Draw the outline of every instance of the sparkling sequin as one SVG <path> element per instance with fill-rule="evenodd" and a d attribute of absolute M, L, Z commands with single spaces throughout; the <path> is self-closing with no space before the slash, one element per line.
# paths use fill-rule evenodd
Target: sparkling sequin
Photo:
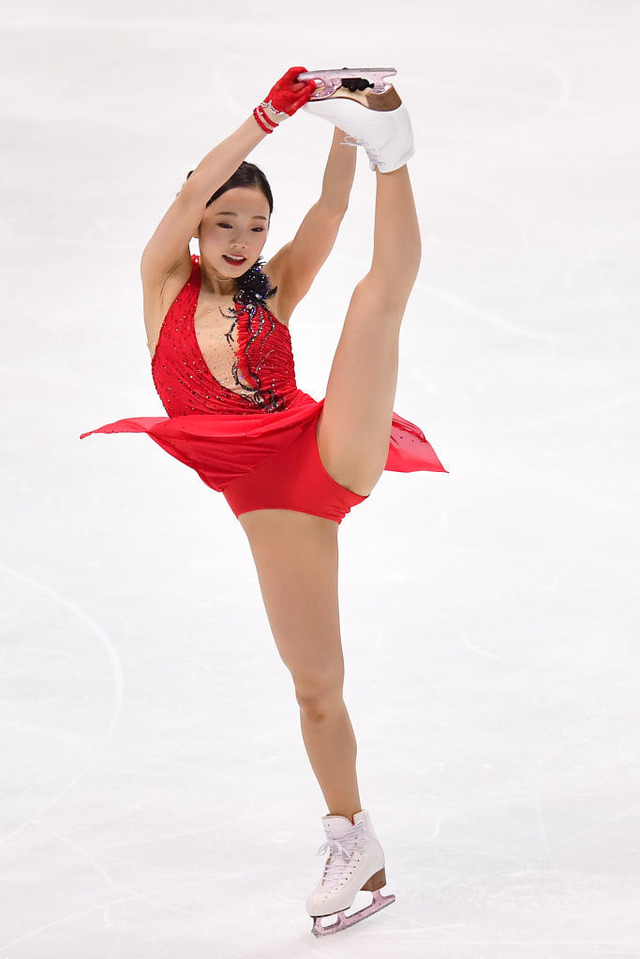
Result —
<path fill-rule="evenodd" d="M 198 413 L 270 413 L 285 410 L 297 394 L 294 361 L 289 330 L 263 305 L 245 304 L 236 300 L 231 328 L 213 352 L 207 348 L 208 363 L 196 335 L 194 321 L 201 281 L 198 257 L 193 257 L 193 269 L 189 279 L 170 308 L 164 320 L 152 362 L 152 374 L 157 391 L 168 414 L 173 417 Z"/>

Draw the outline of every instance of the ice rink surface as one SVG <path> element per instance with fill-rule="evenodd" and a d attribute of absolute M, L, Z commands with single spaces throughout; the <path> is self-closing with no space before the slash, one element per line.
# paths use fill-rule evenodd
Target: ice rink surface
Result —
<path fill-rule="evenodd" d="M 640 751 L 638 571 L 638 455 L 640 239 L 639 4 L 630 0 L 462 0 L 328 5 L 103 0 L 99 3 L 28 1 L 3 5 L 2 28 L 2 474 L 2 734 L 0 959 L 296 959 L 314 956 L 365 959 L 635 959 L 640 956 Z M 239 125 L 289 65 L 395 65 L 398 89 L 412 112 L 418 150 L 411 167 L 424 237 L 424 262 L 403 326 L 396 412 L 422 426 L 450 473 L 384 474 L 373 495 L 341 525 L 341 617 L 348 676 L 346 696 L 358 738 L 361 793 L 383 842 L 394 906 L 336 938 L 313 940 L 303 901 L 320 877 L 323 801 L 304 754 L 291 682 L 274 649 L 247 540 L 222 497 L 143 436 L 77 436 L 123 416 L 163 414 L 149 372 L 138 276 L 139 253 L 188 172 L 213 145 Z M 374 178 L 361 157 L 349 213 L 333 255 L 291 323 L 299 387 L 321 398 L 352 288 L 369 266 Z M 332 131 L 323 121 L 299 114 L 252 154 L 272 180 L 277 204 L 267 254 L 286 242 L 317 195 Z"/>

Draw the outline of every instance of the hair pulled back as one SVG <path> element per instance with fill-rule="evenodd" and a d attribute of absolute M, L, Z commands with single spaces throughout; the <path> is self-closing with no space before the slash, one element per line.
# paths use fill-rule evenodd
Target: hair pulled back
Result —
<path fill-rule="evenodd" d="M 241 187 L 248 188 L 258 188 L 268 201 L 270 216 L 273 211 L 273 194 L 269 183 L 263 171 L 257 166 L 244 160 L 235 172 L 210 198 L 206 204 L 207 209 L 216 200 L 229 190 Z M 272 289 L 268 275 L 263 272 L 264 259 L 260 258 L 236 280 L 238 290 L 236 298 L 243 303 L 257 305 L 262 303 L 277 292 L 277 287 Z M 187 179 L 192 175 L 192 170 L 187 175 Z"/>

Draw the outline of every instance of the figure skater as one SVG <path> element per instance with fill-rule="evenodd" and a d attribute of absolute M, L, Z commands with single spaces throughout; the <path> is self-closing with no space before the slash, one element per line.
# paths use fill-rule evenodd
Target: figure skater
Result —
<path fill-rule="evenodd" d="M 319 885 L 306 901 L 316 936 L 338 931 L 394 901 L 380 892 L 386 881 L 384 856 L 367 811 L 362 808 L 356 772 L 356 742 L 343 696 L 344 670 L 338 611 L 338 526 L 346 514 L 370 495 L 384 469 L 445 471 L 419 427 L 394 413 L 400 324 L 420 264 L 421 242 L 407 164 L 414 150 L 409 116 L 394 88 L 382 80 L 395 70 L 314 71 L 291 67 L 242 125 L 206 155 L 188 178 L 146 246 L 141 261 L 145 321 L 155 384 L 168 416 L 123 419 L 91 432 L 145 432 L 170 454 L 196 470 L 207 485 L 223 493 L 248 537 L 270 626 L 281 658 L 292 674 L 306 750 L 328 808 L 323 820 L 327 858 Z M 317 401 L 296 387 L 289 326 L 292 315 L 330 253 L 346 211 L 354 175 L 357 145 L 363 145 L 375 174 L 376 192 L 373 259 L 368 273 L 356 285 L 333 360 L 324 400 Z M 306 215 L 293 239 L 265 263 L 261 260 L 274 203 L 265 175 L 245 159 L 260 142 L 302 106 L 336 127 L 319 198 Z M 349 916 L 344 915 L 361 889 L 373 892 L 372 904 Z M 199 256 L 189 255 L 191 237 L 199 239 Z"/>

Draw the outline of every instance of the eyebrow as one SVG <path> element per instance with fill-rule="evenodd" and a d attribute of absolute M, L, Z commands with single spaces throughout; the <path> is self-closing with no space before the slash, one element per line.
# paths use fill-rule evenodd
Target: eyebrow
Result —
<path fill-rule="evenodd" d="M 238 214 L 232 211 L 220 211 L 215 214 L 221 216 L 237 216 Z M 266 221 L 267 217 L 260 215 L 255 215 L 251 218 L 256 219 L 261 219 Z"/>

